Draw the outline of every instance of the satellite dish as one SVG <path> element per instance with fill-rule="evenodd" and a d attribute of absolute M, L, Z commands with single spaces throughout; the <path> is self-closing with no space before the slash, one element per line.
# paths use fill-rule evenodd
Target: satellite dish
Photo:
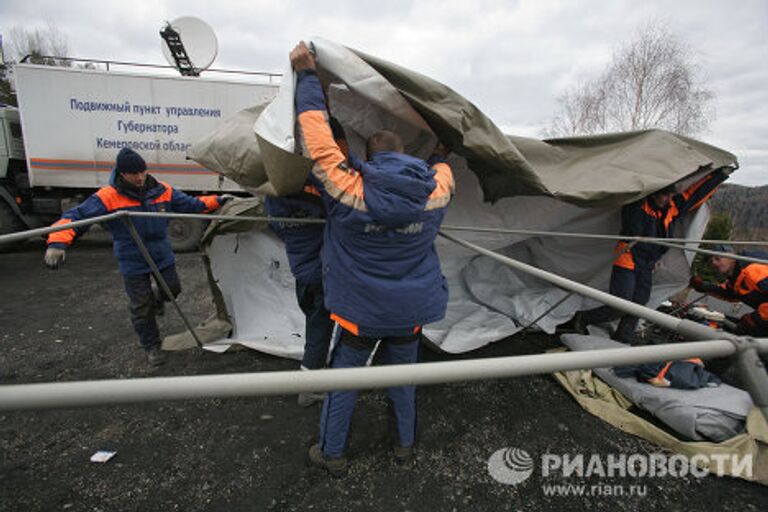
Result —
<path fill-rule="evenodd" d="M 210 67 L 217 55 L 218 49 L 218 41 L 212 28 L 204 21 L 196 17 L 186 16 L 178 18 L 167 24 L 160 32 L 162 39 L 161 48 L 165 58 L 170 65 L 176 67 L 184 76 L 198 76 L 201 71 Z"/>

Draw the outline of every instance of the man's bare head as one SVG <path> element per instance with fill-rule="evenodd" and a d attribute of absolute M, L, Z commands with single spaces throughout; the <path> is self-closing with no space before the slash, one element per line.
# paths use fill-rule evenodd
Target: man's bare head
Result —
<path fill-rule="evenodd" d="M 390 131 L 382 130 L 371 135 L 366 142 L 366 150 L 367 158 L 369 159 L 376 153 L 386 151 L 404 153 L 404 146 L 402 140 L 399 135 Z"/>

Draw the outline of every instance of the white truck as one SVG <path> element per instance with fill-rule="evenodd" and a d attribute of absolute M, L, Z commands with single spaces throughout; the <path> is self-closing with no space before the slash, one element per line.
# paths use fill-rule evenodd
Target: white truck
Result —
<path fill-rule="evenodd" d="M 192 142 L 213 130 L 228 117 L 245 108 L 268 101 L 278 92 L 276 84 L 155 74 L 19 64 L 15 68 L 18 108 L 0 105 L 0 234 L 53 222 L 64 210 L 81 201 L 100 187 L 108 184 L 116 154 L 123 147 L 132 147 L 146 159 L 150 173 L 177 188 L 191 194 L 241 191 L 237 184 L 186 159 L 186 149 Z M 182 250 L 194 248 L 203 230 L 202 221 L 176 221 L 171 223 L 169 230 L 175 249 Z"/>

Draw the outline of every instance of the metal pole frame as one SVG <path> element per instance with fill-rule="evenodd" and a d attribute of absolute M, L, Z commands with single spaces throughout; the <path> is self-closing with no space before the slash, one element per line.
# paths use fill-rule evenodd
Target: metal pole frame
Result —
<path fill-rule="evenodd" d="M 192 325 L 180 307 L 175 297 L 156 264 L 136 229 L 132 219 L 126 214 L 121 217 L 130 234 L 150 268 L 157 281 L 165 294 L 173 304 L 179 315 L 192 335 L 198 347 L 202 348 L 203 344 L 194 329 Z"/>
<path fill-rule="evenodd" d="M 739 373 L 756 406 L 760 409 L 768 421 L 768 374 L 757 353 L 757 349 L 753 339 L 714 330 L 707 326 L 684 319 L 680 319 L 618 297 L 499 254 L 461 239 L 456 238 L 441 231 L 439 235 L 446 239 L 497 261 L 505 265 L 551 283 L 557 286 L 599 301 L 625 313 L 645 319 L 677 332 L 689 339 L 726 339 L 734 345 Z"/>
<path fill-rule="evenodd" d="M 676 243 L 714 244 L 719 243 L 737 245 L 766 245 L 762 242 L 752 241 L 726 241 L 699 239 L 687 239 L 671 238 L 667 239 L 646 237 L 625 237 L 617 235 L 610 235 L 579 233 L 570 233 L 550 231 L 538 231 L 458 226 L 445 225 L 440 228 L 444 231 L 465 231 L 504 234 L 523 234 L 531 236 L 544 236 L 637 242 L 651 243 L 685 251 L 714 256 L 726 257 L 741 261 L 764 264 L 768 264 L 768 260 L 763 259 L 684 246 Z M 245 222 L 284 222 L 314 224 L 323 224 L 325 219 L 306 219 L 260 216 L 246 216 L 203 214 L 188 214 L 161 212 L 147 212 L 119 211 L 102 216 L 61 225 L 24 231 L 0 236 L 0 244 L 13 242 L 71 228 L 105 221 L 125 215 L 135 217 L 183 218 L 211 220 L 225 220 Z"/>
<path fill-rule="evenodd" d="M 426 363 L 305 371 L 284 371 L 211 375 L 24 384 L 0 386 L 0 410 L 23 410 L 97 406 L 158 401 L 281 395 L 315 391 L 374 389 L 405 385 L 426 385 L 489 379 L 509 378 L 574 370 L 636 364 L 666 360 L 678 360 L 694 357 L 714 358 L 730 356 L 738 349 L 728 340 L 711 340 L 662 345 L 554 353 Z M 768 340 L 757 340 L 753 343 L 762 351 L 768 352 Z"/>

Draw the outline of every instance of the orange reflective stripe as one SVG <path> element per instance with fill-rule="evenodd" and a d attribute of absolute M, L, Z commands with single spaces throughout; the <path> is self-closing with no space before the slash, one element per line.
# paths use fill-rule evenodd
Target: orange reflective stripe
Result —
<path fill-rule="evenodd" d="M 765 303 L 760 304 L 757 309 L 758 314 L 762 320 L 768 322 L 768 302 L 763 302 Z"/>
<path fill-rule="evenodd" d="M 700 188 L 706 183 L 712 179 L 713 175 L 709 174 L 698 181 L 685 190 L 682 194 L 687 200 L 691 198 L 696 191 Z M 698 208 L 712 196 L 718 187 L 715 187 L 710 191 L 703 197 L 693 205 L 689 206 L 688 211 L 694 210 Z"/>
<path fill-rule="evenodd" d="M 76 236 L 76 233 L 74 229 L 68 229 L 66 230 L 58 231 L 49 234 L 47 241 L 48 244 L 55 243 L 63 243 L 70 246 Z M 57 226 L 69 224 L 73 221 L 70 219 L 60 219 L 51 226 Z"/>
<path fill-rule="evenodd" d="M 654 377 L 648 380 L 648 382 L 654 385 L 659 386 L 667 386 L 670 384 L 667 382 L 665 382 L 665 376 L 671 366 L 672 362 L 667 362 L 660 372 Z"/>
<path fill-rule="evenodd" d="M 112 186 L 107 186 L 98 190 L 96 194 L 105 206 L 108 212 L 123 208 L 138 206 L 142 206 L 140 202 L 122 195 Z"/>
<path fill-rule="evenodd" d="M 153 199 L 153 204 L 163 202 L 170 202 L 172 199 L 172 195 L 173 191 L 172 187 L 168 184 L 164 182 L 159 182 L 166 187 L 165 188 L 164 192 L 154 200 Z"/>
<path fill-rule="evenodd" d="M 447 163 L 441 162 L 432 166 L 436 173 L 434 179 L 437 185 L 430 196 L 427 203 L 425 210 L 429 210 L 444 207 L 450 202 L 451 198 L 455 191 L 455 184 L 453 175 L 450 167 Z"/>
<path fill-rule="evenodd" d="M 635 270 L 635 265 L 631 250 L 626 250 L 627 242 L 620 241 L 616 246 L 615 251 L 618 255 L 615 259 L 613 265 L 630 270 Z"/>
<path fill-rule="evenodd" d="M 648 202 L 648 200 L 645 200 L 642 205 L 642 208 L 645 213 L 655 218 L 659 218 L 661 213 L 652 208 Z"/>
<path fill-rule="evenodd" d="M 207 213 L 217 209 L 219 206 L 218 197 L 215 195 L 209 195 L 205 196 L 198 196 L 197 198 L 205 204 L 206 208 L 203 213 Z"/>
<path fill-rule="evenodd" d="M 322 195 L 319 191 L 315 186 L 311 185 L 305 185 L 302 191 L 308 194 L 320 197 Z"/>
<path fill-rule="evenodd" d="M 739 275 L 734 288 L 739 287 L 744 289 L 747 294 L 759 290 L 759 283 L 765 279 L 768 279 L 768 265 L 753 263 L 746 266 Z"/>
<path fill-rule="evenodd" d="M 666 216 L 664 220 L 665 229 L 668 231 L 671 224 L 674 220 L 679 214 L 679 210 L 676 205 L 674 201 L 672 201 L 667 212 Z"/>
<path fill-rule="evenodd" d="M 307 154 L 315 163 L 312 172 L 321 182 L 330 196 L 346 205 L 365 212 L 364 192 L 362 176 L 350 168 L 346 162 L 346 158 L 334 139 L 324 112 L 320 111 L 307 111 L 300 113 L 298 118 Z"/>
<path fill-rule="evenodd" d="M 360 335 L 359 334 L 359 327 L 358 325 L 339 316 L 331 312 L 330 319 L 339 324 L 341 327 L 356 336 Z"/>

